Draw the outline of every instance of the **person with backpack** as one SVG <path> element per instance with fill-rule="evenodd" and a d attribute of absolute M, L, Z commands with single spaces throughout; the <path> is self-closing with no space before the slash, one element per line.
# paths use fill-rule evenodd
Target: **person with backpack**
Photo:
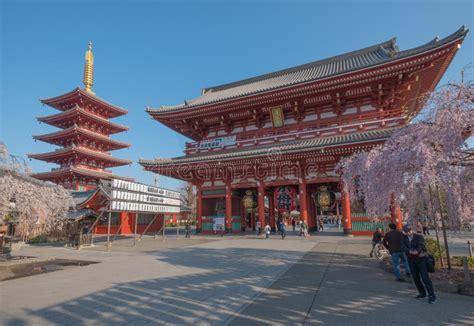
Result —
<path fill-rule="evenodd" d="M 432 282 L 429 276 L 429 270 L 433 268 L 428 260 L 428 255 L 424 238 L 421 234 L 417 234 L 408 226 L 404 226 L 403 229 L 406 235 L 403 240 L 402 246 L 408 258 L 413 280 L 419 292 L 419 293 L 416 299 L 421 300 L 427 298 L 427 291 L 428 293 L 428 304 L 434 304 L 437 300 Z"/>
<path fill-rule="evenodd" d="M 406 254 L 402 247 L 402 242 L 404 238 L 404 234 L 399 230 L 396 229 L 396 225 L 390 222 L 389 226 L 390 230 L 385 236 L 382 242 L 384 246 L 388 249 L 391 255 L 392 259 L 393 271 L 396 277 L 396 281 L 402 282 L 405 280 L 401 278 L 400 271 L 400 260 L 402 260 L 405 272 L 408 278 L 410 275 L 410 269 L 407 258 Z"/>

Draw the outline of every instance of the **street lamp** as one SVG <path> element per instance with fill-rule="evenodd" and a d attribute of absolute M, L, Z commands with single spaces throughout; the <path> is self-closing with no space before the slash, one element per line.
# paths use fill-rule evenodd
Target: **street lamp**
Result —
<path fill-rule="evenodd" d="M 16 201 L 14 197 L 10 199 L 9 204 L 10 211 L 8 215 L 8 220 L 6 221 L 4 221 L 8 223 L 7 235 L 12 236 L 14 235 L 14 224 L 16 221 L 17 217 L 16 205 Z"/>
<path fill-rule="evenodd" d="M 13 211 L 16 209 L 16 202 L 14 198 L 12 198 L 9 203 L 10 210 Z"/>

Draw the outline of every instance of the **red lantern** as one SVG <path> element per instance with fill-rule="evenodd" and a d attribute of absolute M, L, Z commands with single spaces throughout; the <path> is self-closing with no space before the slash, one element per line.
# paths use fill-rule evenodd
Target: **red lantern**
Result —
<path fill-rule="evenodd" d="M 297 192 L 295 188 L 296 187 L 286 186 L 279 186 L 274 193 L 275 205 L 279 212 L 289 212 L 296 209 L 296 196 Z"/>

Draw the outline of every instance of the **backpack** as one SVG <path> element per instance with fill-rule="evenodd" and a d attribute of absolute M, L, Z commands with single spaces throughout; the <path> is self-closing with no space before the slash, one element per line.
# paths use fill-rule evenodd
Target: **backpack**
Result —
<path fill-rule="evenodd" d="M 426 258 L 427 260 L 427 268 L 429 273 L 434 273 L 435 271 L 435 259 L 433 255 L 429 254 L 428 253 Z"/>

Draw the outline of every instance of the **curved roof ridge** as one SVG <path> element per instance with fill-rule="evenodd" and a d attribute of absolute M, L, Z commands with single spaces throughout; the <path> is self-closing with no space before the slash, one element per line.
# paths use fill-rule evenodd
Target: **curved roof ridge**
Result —
<path fill-rule="evenodd" d="M 75 131 L 82 132 L 86 134 L 88 134 L 92 137 L 95 137 L 109 143 L 113 143 L 119 145 L 123 145 L 127 147 L 131 147 L 131 144 L 126 142 L 120 141 L 104 135 L 95 132 L 78 126 L 75 123 L 74 125 L 68 128 L 57 131 L 51 133 L 38 135 L 33 135 L 33 139 L 42 140 L 42 139 L 54 137 L 63 135 L 68 133 L 74 130 Z"/>
<path fill-rule="evenodd" d="M 107 160 L 124 162 L 125 164 L 129 164 L 134 163 L 130 160 L 126 159 L 118 158 L 109 154 L 107 154 L 90 149 L 79 146 L 72 145 L 62 148 L 57 149 L 49 152 L 33 154 L 27 154 L 28 157 L 37 159 L 37 158 L 46 156 L 51 155 L 55 155 L 71 152 L 78 152 L 83 154 L 105 159 Z"/>
<path fill-rule="evenodd" d="M 202 95 L 180 104 L 155 108 L 147 108 L 146 112 L 152 115 L 197 107 L 217 103 L 290 86 L 296 85 L 310 81 L 315 81 L 389 63 L 393 60 L 403 59 L 430 51 L 464 38 L 469 30 L 464 25 L 453 33 L 442 39 L 436 39 L 417 47 L 401 51 L 398 48 L 395 38 L 372 46 L 339 55 L 290 68 L 230 83 L 204 89 Z"/>
<path fill-rule="evenodd" d="M 50 115 L 37 117 L 37 120 L 43 122 L 47 123 L 46 121 L 51 119 L 60 118 L 60 117 L 69 115 L 73 113 L 78 112 L 85 114 L 87 116 L 100 121 L 106 124 L 111 125 L 119 129 L 123 129 L 123 131 L 125 131 L 129 130 L 129 127 L 122 124 L 116 123 L 109 120 L 91 112 L 83 108 L 76 104 L 73 108 L 54 114 Z"/>
<path fill-rule="evenodd" d="M 127 114 L 128 110 L 121 107 L 113 104 L 101 98 L 94 94 L 92 94 L 78 87 L 76 87 L 71 91 L 58 96 L 53 97 L 39 100 L 41 103 L 58 109 L 59 108 L 56 102 L 62 99 L 75 94 L 75 93 L 79 93 L 84 96 L 92 100 L 109 107 L 114 109 L 114 110 L 123 114 Z"/>
<path fill-rule="evenodd" d="M 454 32 L 447 36 L 443 38 L 436 36 L 435 38 L 428 42 L 419 46 L 401 51 L 398 54 L 402 56 L 405 56 L 425 50 L 429 50 L 434 46 L 441 46 L 445 44 L 449 43 L 467 34 L 468 30 L 466 25 L 463 25 Z"/>
<path fill-rule="evenodd" d="M 237 81 L 211 87 L 204 88 L 204 95 L 208 94 L 208 92 L 218 91 L 233 87 L 242 85 L 270 78 L 278 77 L 278 76 L 294 72 L 315 66 L 318 66 L 331 61 L 339 60 L 354 56 L 371 52 L 376 51 L 379 49 L 395 50 L 396 46 L 396 37 L 392 37 L 392 38 L 388 40 L 381 43 L 360 49 L 327 58 L 322 59 L 303 64 L 293 67 L 283 69 L 273 72 Z M 188 100 L 189 103 L 193 100 Z"/>
<path fill-rule="evenodd" d="M 342 143 L 347 143 L 374 139 L 378 137 L 385 137 L 401 127 L 394 127 L 378 130 L 370 130 L 342 135 L 333 135 L 309 139 L 299 140 L 276 144 L 270 144 L 257 147 L 235 149 L 213 152 L 207 152 L 181 156 L 170 158 L 156 158 L 151 160 L 143 159 L 139 159 L 139 164 L 151 165 L 155 165 L 172 163 L 172 164 L 200 162 L 204 160 L 228 160 L 248 155 L 264 155 L 268 153 L 268 149 L 277 148 L 282 151 L 297 150 L 305 150 L 305 149 L 331 145 Z"/>

